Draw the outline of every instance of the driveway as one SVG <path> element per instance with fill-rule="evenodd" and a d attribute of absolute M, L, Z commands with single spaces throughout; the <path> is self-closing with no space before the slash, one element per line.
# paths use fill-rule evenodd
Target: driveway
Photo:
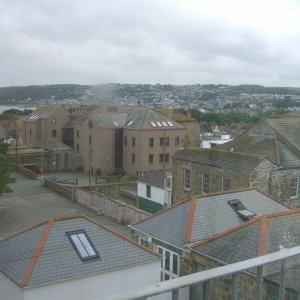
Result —
<path fill-rule="evenodd" d="M 127 227 L 119 224 L 111 218 L 98 215 L 88 208 L 72 201 L 58 194 L 43 186 L 41 180 L 32 180 L 17 173 L 11 174 L 16 178 L 16 182 L 9 185 L 13 192 L 1 195 L 0 196 L 0 239 L 9 236 L 14 233 L 27 227 L 29 227 L 50 217 L 71 214 L 84 214 L 93 219 L 129 237 L 130 237 L 130 229 Z"/>

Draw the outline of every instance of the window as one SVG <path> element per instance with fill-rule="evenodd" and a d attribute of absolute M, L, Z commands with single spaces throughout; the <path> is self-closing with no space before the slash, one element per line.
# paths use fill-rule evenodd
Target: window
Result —
<path fill-rule="evenodd" d="M 299 177 L 293 177 L 291 181 L 291 197 L 296 198 L 298 198 L 299 188 Z"/>
<path fill-rule="evenodd" d="M 55 138 L 56 136 L 56 129 L 53 129 L 52 132 L 52 137 Z"/>
<path fill-rule="evenodd" d="M 208 193 L 209 191 L 209 174 L 205 173 L 202 173 L 202 192 L 204 193 Z"/>
<path fill-rule="evenodd" d="M 79 130 L 77 130 L 76 133 L 76 137 L 79 138 Z"/>
<path fill-rule="evenodd" d="M 79 152 L 79 144 L 77 144 L 76 147 L 77 152 Z"/>
<path fill-rule="evenodd" d="M 180 140 L 178 136 L 176 137 L 175 138 L 175 146 L 179 146 L 180 144 Z"/>
<path fill-rule="evenodd" d="M 159 157 L 159 162 L 162 163 L 163 163 L 164 159 L 164 154 L 160 154 Z"/>
<path fill-rule="evenodd" d="M 127 137 L 125 135 L 124 140 L 124 144 L 126 147 L 127 143 Z"/>
<path fill-rule="evenodd" d="M 132 154 L 132 163 L 135 163 L 135 154 Z"/>
<path fill-rule="evenodd" d="M 165 162 L 169 162 L 169 153 L 166 153 L 165 156 Z"/>
<path fill-rule="evenodd" d="M 222 177 L 222 191 L 225 191 L 230 189 L 230 179 L 226 177 Z"/>
<path fill-rule="evenodd" d="M 151 185 L 146 185 L 146 196 L 147 198 L 151 198 Z"/>
<path fill-rule="evenodd" d="M 93 127 L 93 122 L 92 121 L 88 121 L 88 126 L 91 130 Z"/>
<path fill-rule="evenodd" d="M 92 135 L 89 135 L 89 143 L 91 146 L 92 142 Z"/>
<path fill-rule="evenodd" d="M 29 135 L 32 136 L 32 129 L 29 130 Z"/>
<path fill-rule="evenodd" d="M 162 255 L 163 259 L 161 263 L 161 280 L 164 281 L 171 279 L 173 279 L 179 277 L 180 262 L 180 258 L 178 254 L 162 247 L 161 246 L 157 246 L 157 252 Z"/>
<path fill-rule="evenodd" d="M 76 251 L 81 260 L 86 260 L 95 258 L 99 258 L 99 254 L 92 243 L 87 234 L 84 230 L 81 230 L 77 231 L 67 232 L 67 235 L 72 245 Z"/>
<path fill-rule="evenodd" d="M 132 140 L 132 147 L 135 147 L 135 137 L 133 137 Z"/>
<path fill-rule="evenodd" d="M 56 118 L 52 118 L 52 124 L 56 124 Z"/>
<path fill-rule="evenodd" d="M 145 246 L 145 247 L 149 247 L 149 241 L 144 238 L 143 238 L 139 236 L 138 240 L 139 238 L 139 244 Z"/>
<path fill-rule="evenodd" d="M 168 146 L 169 146 L 169 137 L 165 137 L 165 145 Z"/>
<path fill-rule="evenodd" d="M 190 169 L 185 168 L 183 171 L 183 184 L 184 190 L 190 190 L 191 186 L 190 181 Z"/>
<path fill-rule="evenodd" d="M 149 147 L 153 147 L 154 145 L 154 138 L 149 138 Z"/>
<path fill-rule="evenodd" d="M 149 157 L 149 163 L 152 164 L 153 162 L 153 154 L 150 154 Z"/>
<path fill-rule="evenodd" d="M 172 182 L 171 177 L 166 177 L 165 182 L 165 186 L 167 190 L 171 190 Z"/>
<path fill-rule="evenodd" d="M 243 218 L 248 220 L 249 219 L 255 216 L 256 214 L 246 209 L 246 208 L 242 202 L 238 199 L 233 199 L 228 201 L 229 204 L 237 214 Z"/>
<path fill-rule="evenodd" d="M 164 144 L 164 138 L 162 136 L 160 139 L 160 146 L 163 146 Z"/>

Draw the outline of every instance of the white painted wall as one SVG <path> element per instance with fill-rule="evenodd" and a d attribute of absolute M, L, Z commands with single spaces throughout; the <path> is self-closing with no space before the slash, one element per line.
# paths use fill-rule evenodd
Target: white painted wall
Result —
<path fill-rule="evenodd" d="M 12 281 L 2 273 L 0 271 L 0 299 L 7 300 L 22 300 L 24 299 L 23 290 L 19 287 Z"/>
<path fill-rule="evenodd" d="M 107 272 L 93 276 L 79 278 L 75 280 L 63 281 L 59 283 L 30 288 L 24 288 L 23 290 L 13 283 L 4 275 L 0 273 L 0 299 L 7 300 L 88 300 L 99 299 L 101 297 L 117 293 L 121 293 L 128 292 L 139 287 L 156 283 L 160 281 L 160 260 L 154 262 L 143 264 L 133 267 Z"/>
<path fill-rule="evenodd" d="M 137 192 L 138 196 L 143 198 L 148 199 L 159 204 L 164 205 L 165 201 L 165 193 L 164 189 L 156 188 L 158 187 L 151 186 L 151 198 L 148 198 L 146 195 L 146 186 L 148 185 L 142 182 L 137 182 Z"/>

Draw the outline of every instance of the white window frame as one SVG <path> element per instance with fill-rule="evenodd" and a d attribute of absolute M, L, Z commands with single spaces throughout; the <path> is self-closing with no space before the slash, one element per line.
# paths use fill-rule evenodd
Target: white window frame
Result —
<path fill-rule="evenodd" d="M 139 236 L 138 239 L 139 244 L 141 245 L 149 248 L 149 242 L 150 244 L 149 239 Z"/>
<path fill-rule="evenodd" d="M 191 190 L 191 172 L 190 168 L 184 168 L 183 171 L 183 189 L 186 190 Z"/>
<path fill-rule="evenodd" d="M 161 254 L 163 258 L 161 262 L 161 281 L 164 281 L 172 279 L 179 277 L 180 271 L 180 255 L 170 250 L 157 245 L 156 247 L 156 251 L 160 254 Z M 176 260 L 177 260 L 177 273 L 178 274 L 174 273 L 174 268 L 173 261 Z M 166 269 L 166 258 L 168 254 L 169 256 L 169 269 L 170 270 Z"/>
<path fill-rule="evenodd" d="M 165 187 L 167 191 L 168 189 L 168 191 L 172 189 L 172 177 L 171 176 L 167 176 L 165 180 Z"/>
<path fill-rule="evenodd" d="M 298 198 L 299 196 L 299 177 L 292 177 L 291 182 L 291 198 Z"/>

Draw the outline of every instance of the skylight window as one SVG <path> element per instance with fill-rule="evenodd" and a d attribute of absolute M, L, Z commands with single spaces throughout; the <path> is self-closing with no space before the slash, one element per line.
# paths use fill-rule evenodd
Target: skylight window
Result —
<path fill-rule="evenodd" d="M 235 200 L 229 200 L 228 202 L 229 204 L 237 214 L 243 218 L 249 220 L 247 219 L 253 218 L 256 214 L 246 209 L 246 208 L 242 202 L 238 199 L 233 199 Z"/>
<path fill-rule="evenodd" d="M 72 245 L 76 251 L 81 260 L 87 260 L 100 257 L 99 256 L 99 254 L 92 243 L 87 234 L 84 230 L 78 230 L 80 231 L 67 232 L 68 237 Z"/>
<path fill-rule="evenodd" d="M 162 121 L 161 123 L 162 123 L 164 127 L 168 127 L 168 124 L 166 122 Z"/>
<path fill-rule="evenodd" d="M 161 122 L 156 122 L 156 123 L 158 127 L 162 127 L 163 125 L 162 126 Z"/>
<path fill-rule="evenodd" d="M 167 122 L 170 127 L 173 127 L 174 126 L 172 122 L 169 121 Z"/>
<path fill-rule="evenodd" d="M 150 122 L 150 123 L 152 127 L 156 127 L 158 126 L 154 123 L 156 122 Z"/>
<path fill-rule="evenodd" d="M 127 125 L 128 126 L 132 125 L 134 121 L 130 121 Z"/>
<path fill-rule="evenodd" d="M 113 121 L 113 123 L 115 126 L 119 126 L 119 124 L 115 121 Z"/>

